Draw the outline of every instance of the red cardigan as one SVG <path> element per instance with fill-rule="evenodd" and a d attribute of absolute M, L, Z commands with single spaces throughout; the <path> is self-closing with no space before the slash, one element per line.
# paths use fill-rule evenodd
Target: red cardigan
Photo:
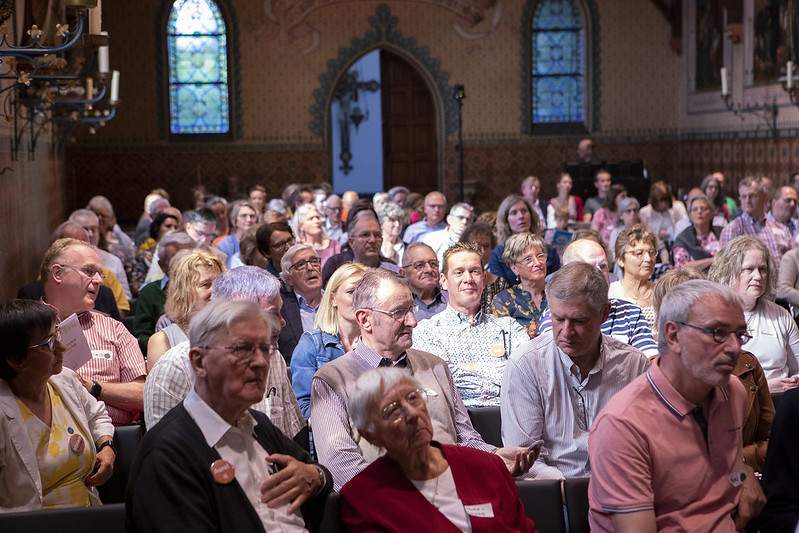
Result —
<path fill-rule="evenodd" d="M 341 491 L 341 515 L 347 531 L 382 531 L 404 533 L 412 531 L 459 532 L 458 528 L 428 501 L 409 480 L 396 462 L 385 456 L 375 461 L 346 484 Z M 514 481 L 501 458 L 493 454 L 471 448 L 433 443 L 441 449 L 451 468 L 458 494 L 464 505 L 491 504 L 494 514 L 493 518 L 470 517 L 473 532 L 514 532 L 535 533 L 536 529 L 532 520 L 526 516 Z"/>

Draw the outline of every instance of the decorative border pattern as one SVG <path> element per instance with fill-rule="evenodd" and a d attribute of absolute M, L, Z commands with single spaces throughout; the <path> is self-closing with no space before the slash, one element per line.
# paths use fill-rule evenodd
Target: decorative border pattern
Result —
<path fill-rule="evenodd" d="M 457 126 L 457 103 L 450 96 L 454 90 L 449 84 L 450 73 L 441 70 L 440 60 L 432 57 L 428 46 L 419 46 L 415 38 L 405 38 L 398 28 L 399 18 L 392 15 L 388 5 L 380 4 L 376 10 L 376 14 L 368 18 L 368 22 L 372 29 L 367 30 L 363 38 L 353 38 L 349 47 L 339 47 L 337 58 L 328 61 L 328 71 L 319 75 L 319 88 L 313 91 L 314 103 L 309 110 L 313 118 L 309 125 L 310 131 L 318 137 L 325 139 L 325 119 L 331 94 L 337 80 L 357 58 L 376 48 L 394 49 L 405 52 L 434 84 L 439 93 L 439 101 L 443 103 L 446 135 L 456 132 Z"/>
<path fill-rule="evenodd" d="M 226 26 L 226 31 L 228 42 L 228 61 L 229 111 L 231 131 L 234 139 L 241 139 L 243 135 L 243 113 L 241 105 L 241 66 L 239 28 L 237 16 L 231 0 L 214 0 L 219 7 Z M 159 138 L 170 138 L 168 90 L 168 66 L 166 46 L 166 26 L 174 2 L 161 2 L 156 14 L 155 36 L 156 94 Z M 219 140 L 221 136 L 214 134 L 207 135 L 185 134 L 178 137 L 200 142 L 203 138 L 210 140 Z"/>
<path fill-rule="evenodd" d="M 598 131 L 600 127 L 600 104 L 601 100 L 600 65 L 600 29 L 598 8 L 594 0 L 575 0 L 582 9 L 582 12 L 587 14 L 590 20 L 586 20 L 585 34 L 589 42 L 586 45 L 586 59 L 591 62 L 587 69 L 591 90 L 589 95 L 591 118 L 589 125 L 589 131 Z M 520 66 L 521 78 L 521 124 L 520 133 L 524 135 L 533 135 L 531 118 L 532 106 L 531 66 L 532 62 L 532 36 L 529 30 L 536 7 L 540 0 L 527 0 L 523 9 L 521 20 L 520 40 L 521 44 L 521 62 Z"/>

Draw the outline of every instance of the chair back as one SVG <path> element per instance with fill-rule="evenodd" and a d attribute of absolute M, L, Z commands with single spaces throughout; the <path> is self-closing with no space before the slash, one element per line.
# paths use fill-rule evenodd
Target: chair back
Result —
<path fill-rule="evenodd" d="M 564 492 L 570 533 L 589 533 L 590 531 L 588 516 L 589 509 L 588 492 L 589 478 L 575 478 L 564 480 Z"/>
<path fill-rule="evenodd" d="M 483 407 L 481 408 L 475 408 L 467 409 L 473 426 L 482 437 L 485 442 L 494 446 L 503 447 L 501 428 L 501 416 L 499 407 Z"/>
<path fill-rule="evenodd" d="M 566 533 L 566 527 L 562 500 L 560 480 L 517 480 L 516 483 L 520 498 L 524 506 L 526 515 L 534 520 L 537 531 L 543 533 Z"/>
<path fill-rule="evenodd" d="M 121 532 L 125 530 L 125 503 L 120 503 L 91 507 L 60 509 L 53 509 L 4 514 L 0 514 L 0 531 L 11 533 L 43 532 L 72 533 L 85 533 L 94 531 Z"/>
<path fill-rule="evenodd" d="M 115 427 L 114 442 L 118 453 L 114 466 L 114 472 L 110 480 L 98 488 L 101 500 L 104 504 L 125 503 L 125 494 L 128 478 L 136 452 L 142 440 L 144 432 L 143 427 L 139 424 L 130 425 Z"/>

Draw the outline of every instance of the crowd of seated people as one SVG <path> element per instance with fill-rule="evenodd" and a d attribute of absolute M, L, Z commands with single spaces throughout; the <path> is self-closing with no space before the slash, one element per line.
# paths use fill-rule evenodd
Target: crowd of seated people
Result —
<path fill-rule="evenodd" d="M 764 531 L 788 530 L 799 523 L 799 490 L 785 490 L 785 471 L 799 471 L 799 455 L 768 449 L 772 418 L 790 438 L 799 410 L 775 419 L 774 399 L 799 386 L 799 329 L 792 313 L 799 300 L 797 191 L 751 175 L 739 179 L 738 202 L 726 195 L 724 175 L 710 174 L 681 198 L 663 181 L 654 182 L 644 207 L 605 169 L 594 175 L 595 196 L 575 196 L 571 176 L 524 177 L 519 188 L 486 213 L 437 191 L 421 195 L 400 186 L 361 199 L 356 192 L 293 184 L 277 199 L 256 183 L 244 197 L 226 199 L 197 189 L 191 209 L 181 213 L 162 188 L 148 194 L 136 231 L 128 236 L 118 225 L 110 201 L 98 195 L 61 225 L 41 260 L 39 279 L 19 291 L 19 299 L 0 305 L 0 408 L 5 415 L 0 448 L 0 513 L 100 504 L 96 488 L 113 476 L 115 426 L 139 424 L 147 429 L 128 481 L 127 518 L 130 531 L 165 531 L 176 526 L 311 529 L 330 490 L 341 491 L 343 526 L 350 530 L 399 530 L 422 519 L 460 531 L 533 531 L 512 480 L 591 478 L 591 525 L 598 530 L 693 530 L 712 516 L 719 531 L 733 531 L 750 518 Z M 611 443 L 642 456 L 660 449 L 633 447 L 641 419 L 615 399 L 651 387 L 690 428 L 677 445 L 704 437 L 707 450 L 719 444 L 717 420 L 736 425 L 725 438 L 724 460 L 741 459 L 740 477 L 723 477 L 732 488 L 709 482 L 707 495 L 681 494 L 687 513 L 675 521 L 659 502 L 670 498 L 668 477 L 645 470 L 646 459 L 620 467 L 599 456 Z M 490 444 L 472 425 L 469 410 L 497 408 L 503 447 Z M 720 465 L 692 457 L 691 467 L 715 476 Z M 708 304 L 683 294 L 682 284 L 706 295 Z M 636 479 L 634 490 L 604 476 Z M 542 181 L 557 194 L 547 202 L 542 197 Z M 556 248 L 550 240 L 555 232 L 568 238 Z M 762 472 L 768 503 L 756 482 Z"/>

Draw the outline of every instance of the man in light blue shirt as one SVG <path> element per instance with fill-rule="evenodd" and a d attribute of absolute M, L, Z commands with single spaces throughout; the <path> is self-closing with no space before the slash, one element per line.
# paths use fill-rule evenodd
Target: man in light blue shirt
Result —
<path fill-rule="evenodd" d="M 407 227 L 403 236 L 403 240 L 406 244 L 410 244 L 419 240 L 427 233 L 434 231 L 445 229 L 447 225 L 444 219 L 446 213 L 447 199 L 441 192 L 435 191 L 427 194 L 424 201 L 424 205 L 425 219 Z"/>

